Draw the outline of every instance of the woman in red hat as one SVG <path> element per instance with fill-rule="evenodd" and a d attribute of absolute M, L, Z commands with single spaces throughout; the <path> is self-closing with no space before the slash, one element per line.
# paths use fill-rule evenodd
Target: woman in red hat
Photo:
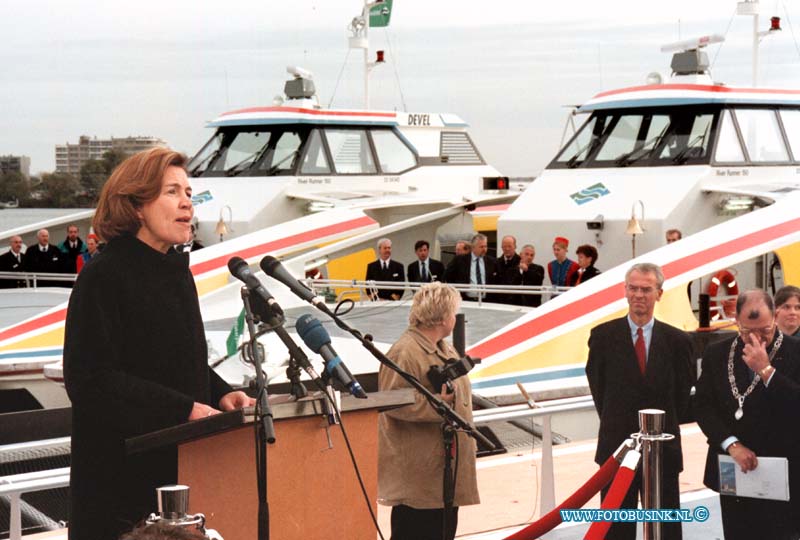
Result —
<path fill-rule="evenodd" d="M 553 244 L 553 251 L 555 259 L 548 264 L 548 275 L 553 286 L 567 286 L 576 278 L 572 277 L 579 271 L 579 265 L 575 262 L 567 258 L 567 249 L 570 241 L 564 237 L 556 237 Z"/>

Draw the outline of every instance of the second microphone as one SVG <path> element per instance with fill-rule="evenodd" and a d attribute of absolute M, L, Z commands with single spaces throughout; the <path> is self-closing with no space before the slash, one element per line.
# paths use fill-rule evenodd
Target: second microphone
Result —
<path fill-rule="evenodd" d="M 329 334 L 318 320 L 309 314 L 303 314 L 296 322 L 295 326 L 298 334 L 307 346 L 314 352 L 321 355 L 325 364 L 325 370 L 329 375 L 334 377 L 346 387 L 352 395 L 358 398 L 367 398 L 367 394 L 355 378 L 349 371 L 331 345 L 331 338 Z"/>

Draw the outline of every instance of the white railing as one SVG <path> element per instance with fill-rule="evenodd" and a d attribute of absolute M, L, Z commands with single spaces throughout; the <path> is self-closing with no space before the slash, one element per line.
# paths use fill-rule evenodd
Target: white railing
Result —
<path fill-rule="evenodd" d="M 591 396 L 580 396 L 543 402 L 543 405 L 537 405 L 533 408 L 527 404 L 500 407 L 476 411 L 473 414 L 475 425 L 481 425 L 496 422 L 516 420 L 524 418 L 542 418 L 541 477 L 540 515 L 544 515 L 555 507 L 555 489 L 551 417 L 560 414 L 579 411 L 594 410 L 595 406 Z"/>
<path fill-rule="evenodd" d="M 26 493 L 70 486 L 70 471 L 69 467 L 55 469 L 25 473 L 0 477 L 0 497 L 7 497 L 10 505 L 10 540 L 22 540 L 22 517 L 23 511 L 30 514 L 39 514 L 36 510 L 20 499 Z M 22 460 L 24 456 L 43 452 L 59 450 L 69 453 L 71 437 L 62 437 L 51 439 L 5 445 L 0 446 L 0 463 L 5 463 Z"/>
<path fill-rule="evenodd" d="M 36 273 L 28 272 L 0 272 L 0 280 L 5 281 L 24 281 L 27 287 L 37 287 L 39 281 L 53 281 L 73 283 L 77 279 L 77 274 L 67 273 L 48 273 L 40 272 Z"/>
<path fill-rule="evenodd" d="M 402 292 L 408 290 L 413 292 L 420 289 L 426 283 L 416 282 L 407 282 L 363 280 L 308 279 L 301 280 L 306 286 L 315 291 L 338 288 L 349 289 L 359 294 L 359 301 L 370 300 L 370 293 L 381 289 L 396 290 Z M 477 294 L 476 300 L 480 303 L 490 294 L 514 294 L 542 296 L 545 302 L 545 295 L 553 296 L 568 291 L 573 287 L 505 285 L 477 285 L 448 283 L 460 292 Z M 339 295 L 347 294 L 347 291 Z"/>
<path fill-rule="evenodd" d="M 69 486 L 70 478 L 70 467 L 0 477 L 0 496 L 8 497 L 10 504 L 10 540 L 22 540 L 22 507 L 26 505 L 21 500 L 21 494 L 32 492 L 65 487 Z"/>

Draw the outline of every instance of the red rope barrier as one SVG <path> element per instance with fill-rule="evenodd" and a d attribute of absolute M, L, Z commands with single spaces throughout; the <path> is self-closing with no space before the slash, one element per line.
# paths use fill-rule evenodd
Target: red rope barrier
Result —
<path fill-rule="evenodd" d="M 607 510 L 619 509 L 620 506 L 629 490 L 636 472 L 640 456 L 639 452 L 632 451 L 628 453 L 613 481 L 606 496 L 602 502 L 601 509 Z M 612 522 L 609 521 L 593 522 L 583 539 L 585 540 L 604 540 Z"/>
<path fill-rule="evenodd" d="M 619 464 L 612 455 L 593 476 L 580 488 L 576 492 L 547 514 L 528 526 L 505 538 L 505 540 L 534 540 L 545 534 L 557 526 L 562 522 L 560 509 L 573 509 L 582 507 L 612 479 L 619 468 Z"/>

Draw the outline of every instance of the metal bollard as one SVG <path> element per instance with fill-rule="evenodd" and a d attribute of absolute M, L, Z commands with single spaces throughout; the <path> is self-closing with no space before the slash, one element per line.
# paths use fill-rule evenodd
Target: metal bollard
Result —
<path fill-rule="evenodd" d="M 675 435 L 663 433 L 665 412 L 657 409 L 644 409 L 639 411 L 639 418 L 640 432 L 632 436 L 642 442 L 642 456 L 643 468 L 642 472 L 643 490 L 643 499 L 642 504 L 644 509 L 655 509 L 661 507 L 661 472 L 662 442 L 674 439 Z M 644 540 L 662 540 L 662 522 L 643 522 L 643 534 Z"/>
<path fill-rule="evenodd" d="M 204 538 L 211 540 L 223 540 L 217 531 L 205 528 L 205 517 L 203 513 L 188 514 L 189 498 L 189 486 L 183 485 L 168 485 L 156 488 L 157 496 L 158 513 L 152 513 L 145 522 L 149 525 L 160 522 L 173 526 L 193 528 L 200 532 Z"/>

